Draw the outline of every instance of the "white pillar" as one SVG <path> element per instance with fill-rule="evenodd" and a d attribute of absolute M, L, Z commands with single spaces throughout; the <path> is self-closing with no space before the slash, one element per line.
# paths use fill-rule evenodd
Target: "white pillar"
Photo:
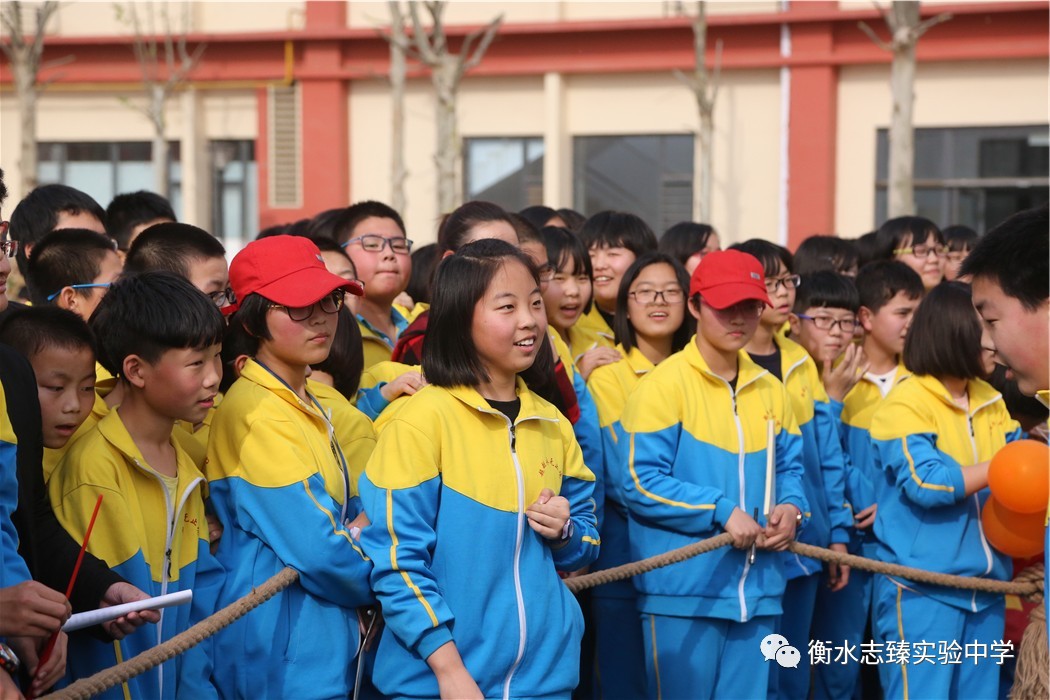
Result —
<path fill-rule="evenodd" d="M 544 135 L 543 204 L 555 208 L 572 207 L 572 154 L 571 139 L 566 130 L 565 79 L 561 73 L 552 72 L 544 74 Z"/>

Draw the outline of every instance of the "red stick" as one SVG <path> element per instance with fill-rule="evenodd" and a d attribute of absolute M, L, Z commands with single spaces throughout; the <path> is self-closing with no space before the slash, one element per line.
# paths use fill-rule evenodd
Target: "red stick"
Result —
<path fill-rule="evenodd" d="M 69 599 L 72 593 L 79 571 L 102 501 L 103 495 L 99 494 L 86 530 L 83 542 L 81 547 L 65 593 L 66 598 Z M 60 630 L 51 635 L 37 665 L 37 671 L 49 661 L 58 637 Z M 27 696 L 28 700 L 33 700 L 34 695 L 31 691 Z"/>

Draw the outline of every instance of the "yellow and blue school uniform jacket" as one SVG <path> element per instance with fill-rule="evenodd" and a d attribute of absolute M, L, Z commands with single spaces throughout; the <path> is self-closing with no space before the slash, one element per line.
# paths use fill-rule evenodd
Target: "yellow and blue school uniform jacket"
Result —
<path fill-rule="evenodd" d="M 153 597 L 192 588 L 193 603 L 161 610 L 161 623 L 143 628 L 119 641 L 105 643 L 83 632 L 70 635 L 67 656 L 67 680 L 86 677 L 131 658 L 175 636 L 214 611 L 215 596 L 223 575 L 210 553 L 202 492 L 204 477 L 176 439 L 172 439 L 177 461 L 177 486 L 172 497 L 159 474 L 149 467 L 117 411 L 112 411 L 70 448 L 48 483 L 49 496 L 59 522 L 77 542 L 83 541 L 98 495 L 104 496 L 87 549 L 130 583 Z M 110 698 L 166 698 L 199 696 L 201 678 L 189 672 L 203 662 L 204 648 L 194 649 L 103 694 Z"/>
<path fill-rule="evenodd" d="M 555 572 L 577 570 L 593 561 L 599 550 L 592 496 L 594 477 L 588 470 L 567 420 L 549 403 L 531 393 L 519 379 L 520 413 L 514 422 L 488 404 L 474 388 L 427 386 L 404 402 L 379 435 L 377 447 L 360 482 L 363 501 L 372 523 L 362 531 L 362 545 L 375 562 L 371 582 L 381 603 L 386 624 L 377 652 L 374 680 L 381 693 L 409 697 L 438 697 L 438 683 L 425 660 L 439 647 L 454 640 L 467 669 L 486 697 L 568 696 L 577 685 L 583 620 L 579 605 Z M 529 526 L 525 512 L 546 487 L 569 500 L 573 532 L 567 541 L 551 544 Z"/>
<path fill-rule="evenodd" d="M 845 495 L 845 464 L 840 438 L 839 413 L 832 408 L 815 362 L 801 345 L 785 337 L 774 337 L 780 350 L 783 381 L 802 437 L 805 495 L 810 507 L 806 528 L 797 537 L 798 541 L 822 547 L 832 543 L 845 544 L 849 542 L 853 521 L 852 513 Z M 820 573 L 822 565 L 819 561 L 787 551 L 784 555 L 787 579 Z"/>
<path fill-rule="evenodd" d="M 375 447 L 376 435 L 372 422 L 336 389 L 321 383 L 307 379 L 307 390 L 319 400 L 335 430 L 335 435 L 346 460 L 350 477 L 350 489 L 353 498 L 358 495 L 358 481 Z"/>
<path fill-rule="evenodd" d="M 614 332 L 599 311 L 596 304 L 592 304 L 590 310 L 581 316 L 569 330 L 570 341 L 569 345 L 574 359 L 578 358 L 587 351 L 595 347 L 608 347 L 612 348 L 616 347 Z"/>
<path fill-rule="evenodd" d="M 968 381 L 969 411 L 956 405 L 944 385 L 934 377 L 913 375 L 897 384 L 873 415 L 871 429 L 875 458 L 882 477 L 875 483 L 879 506 L 874 526 L 881 560 L 943 573 L 1008 581 L 1012 574 L 1011 558 L 993 549 L 982 532 L 981 510 L 990 493 L 988 487 L 966 497 L 962 467 L 989 460 L 1007 443 L 1022 437 L 1018 424 L 1011 419 L 1000 394 L 982 379 Z M 998 595 L 909 582 L 903 584 L 948 605 L 977 613 L 999 600 Z"/>
<path fill-rule="evenodd" d="M 625 359 L 594 369 L 588 381 L 588 386 L 596 404 L 601 430 L 603 456 L 601 480 L 605 485 L 605 517 L 600 528 L 602 543 L 601 554 L 592 569 L 598 570 L 612 568 L 632 561 L 628 537 L 628 515 L 623 490 L 626 475 L 620 447 L 625 438 L 621 420 L 628 397 L 643 376 L 653 369 L 654 365 L 635 347 L 626 353 L 618 346 Z M 594 589 L 593 596 L 636 599 L 636 592 L 630 580 L 608 583 Z"/>
<path fill-rule="evenodd" d="M 345 697 L 353 689 L 353 664 L 359 644 L 356 608 L 374 600 L 368 588 L 369 562 L 344 525 L 361 512 L 333 426 L 315 402 L 305 403 L 289 386 L 253 359 L 248 362 L 215 414 L 206 463 L 212 505 L 225 528 L 216 555 L 228 573 L 219 601 L 223 606 L 245 595 L 288 565 L 301 573 L 299 581 L 234 625 L 214 636 L 214 683 L 221 697 Z"/>
<path fill-rule="evenodd" d="M 387 358 L 370 366 L 366 364 L 361 376 L 357 393 L 354 400 L 354 405 L 366 416 L 373 421 L 377 420 L 379 416 L 390 404 L 382 395 L 381 390 L 384 386 L 393 381 L 403 374 L 412 371 L 421 373 L 421 367 L 417 365 L 411 365 L 393 361 Z"/>
<path fill-rule="evenodd" d="M 735 387 L 709 369 L 693 338 L 685 349 L 665 360 L 641 380 L 628 399 L 622 420 L 625 437 L 619 442 L 627 457 L 624 496 L 630 512 L 629 534 L 632 556 L 636 560 L 665 552 L 720 533 L 735 507 L 751 515 L 758 508 L 760 526 L 765 524 L 764 510 L 768 420 L 775 420 L 775 504 L 791 503 L 804 513 L 810 510 L 803 491 L 802 440 L 784 386 L 740 351 Z M 641 613 L 685 617 L 711 617 L 745 622 L 757 616 L 780 614 L 785 582 L 783 558 L 760 551 L 753 565 L 748 563 L 748 552 L 726 547 L 685 562 L 635 577 Z"/>
<path fill-rule="evenodd" d="M 876 502 L 875 484 L 883 478 L 876 467 L 870 431 L 873 414 L 884 400 L 879 385 L 864 375 L 847 395 L 842 403 L 832 401 L 833 411 L 839 409 L 842 441 L 849 461 L 846 476 L 846 496 L 854 512 L 859 512 Z M 870 529 L 866 532 L 854 530 L 850 551 L 860 551 L 863 556 L 875 557 L 877 548 L 873 534 Z M 895 386 L 911 374 L 901 363 L 897 368 L 892 384 Z"/>
<path fill-rule="evenodd" d="M 398 337 L 408 326 L 410 322 L 406 314 L 401 307 L 394 305 L 391 309 L 390 316 L 396 330 L 396 334 L 392 339 L 373 327 L 366 319 L 359 315 L 357 317 L 358 324 L 362 335 L 362 345 L 364 356 L 364 366 L 365 370 L 382 361 L 390 361 L 393 349 Z"/>
<path fill-rule="evenodd" d="M 25 562 L 18 553 L 19 539 L 11 517 L 18 506 L 17 458 L 17 439 L 6 408 L 6 401 L 3 387 L 0 383 L 0 588 L 5 588 L 29 580 L 31 577 Z"/>

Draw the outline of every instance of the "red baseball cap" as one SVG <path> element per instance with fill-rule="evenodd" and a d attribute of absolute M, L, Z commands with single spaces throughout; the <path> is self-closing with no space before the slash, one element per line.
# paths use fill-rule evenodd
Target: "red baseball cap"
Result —
<path fill-rule="evenodd" d="M 763 267 L 755 257 L 737 250 L 712 251 L 703 257 L 692 275 L 690 285 L 690 297 L 700 293 L 706 303 L 716 309 L 724 309 L 746 300 L 757 300 L 772 307 L 765 285 Z"/>
<path fill-rule="evenodd" d="M 335 290 L 342 289 L 358 296 L 363 295 L 363 288 L 359 283 L 350 281 L 329 272 L 318 248 L 311 240 L 300 236 L 280 235 L 252 241 L 234 257 L 229 268 L 230 282 L 237 301 L 222 310 L 232 314 L 250 294 L 257 293 L 276 304 L 292 307 L 310 306 Z"/>

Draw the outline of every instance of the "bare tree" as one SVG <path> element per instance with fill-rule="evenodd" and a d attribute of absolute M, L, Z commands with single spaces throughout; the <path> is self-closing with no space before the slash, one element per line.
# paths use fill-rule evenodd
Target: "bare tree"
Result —
<path fill-rule="evenodd" d="M 175 29 L 166 3 L 162 3 L 158 13 L 157 3 L 130 3 L 115 6 L 118 19 L 129 23 L 134 33 L 133 51 L 140 68 L 147 95 L 146 106 L 139 106 L 126 99 L 121 100 L 147 117 L 153 128 L 151 156 L 154 175 L 154 190 L 165 196 L 170 196 L 169 169 L 169 153 L 166 135 L 166 117 L 165 110 L 168 100 L 199 62 L 206 48 L 206 44 L 199 44 L 190 52 L 186 36 L 189 25 L 189 3 L 180 3 L 182 14 L 182 29 Z M 140 16 L 140 9 L 145 7 L 144 17 Z"/>
<path fill-rule="evenodd" d="M 697 104 L 700 121 L 698 178 L 694 186 L 694 197 L 697 203 L 694 209 L 698 221 L 707 222 L 711 220 L 713 169 L 713 138 L 714 128 L 713 115 L 720 82 L 722 42 L 716 42 L 716 53 L 713 71 L 709 71 L 706 64 L 707 33 L 706 2 L 701 0 L 696 3 L 697 7 L 697 15 L 692 18 L 692 24 L 694 43 L 694 69 L 691 75 L 680 71 L 674 71 L 675 76 L 693 92 Z"/>
<path fill-rule="evenodd" d="M 58 8 L 58 2 L 51 1 L 33 4 L 34 22 L 31 32 L 27 31 L 24 22 L 25 7 L 21 1 L 0 2 L 0 24 L 10 39 L 0 44 L 11 65 L 20 118 L 20 149 L 19 168 L 23 191 L 33 190 L 38 183 L 37 132 L 37 109 L 40 92 L 46 83 L 38 79 L 47 24 Z"/>
<path fill-rule="evenodd" d="M 890 42 L 883 41 L 867 23 L 859 22 L 860 28 L 881 48 L 892 53 L 891 79 L 892 111 L 889 135 L 889 172 L 887 217 L 891 218 L 915 213 L 914 184 L 914 139 L 913 110 L 915 98 L 914 85 L 916 70 L 916 45 L 920 37 L 933 26 L 951 19 L 951 13 L 943 13 L 920 22 L 920 3 L 916 1 L 894 1 L 885 9 L 876 4 L 891 34 Z"/>
<path fill-rule="evenodd" d="M 479 64 L 502 24 L 503 14 L 499 15 L 486 26 L 467 35 L 458 54 L 450 53 L 442 16 L 447 3 L 441 1 L 409 2 L 409 9 L 413 31 L 410 41 L 405 41 L 405 49 L 431 70 L 431 78 L 435 93 L 436 131 L 437 140 L 434 158 L 438 176 L 437 189 L 439 213 L 448 213 L 461 202 L 460 190 L 457 186 L 456 169 L 461 157 L 461 143 L 458 131 L 456 107 L 459 87 L 465 73 Z M 425 8 L 432 22 L 429 32 L 424 26 L 419 11 L 420 4 Z"/>
<path fill-rule="evenodd" d="M 404 216 L 407 202 L 404 185 L 407 175 L 404 151 L 404 133 L 405 129 L 404 108 L 406 75 L 407 71 L 406 49 L 408 45 L 405 29 L 406 15 L 402 12 L 399 0 L 388 0 L 390 15 L 390 34 L 388 38 L 390 53 L 390 64 L 389 77 L 392 107 L 391 120 L 391 206 Z"/>

